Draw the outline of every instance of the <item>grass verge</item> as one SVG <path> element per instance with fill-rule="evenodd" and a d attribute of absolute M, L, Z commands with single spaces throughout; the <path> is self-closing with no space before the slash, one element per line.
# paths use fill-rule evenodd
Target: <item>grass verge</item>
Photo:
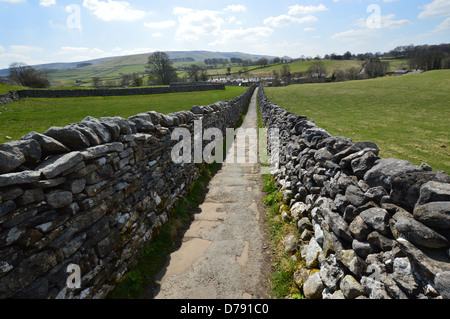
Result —
<path fill-rule="evenodd" d="M 171 217 L 168 222 L 164 225 L 153 241 L 144 248 L 139 258 L 137 266 L 123 277 L 108 297 L 110 299 L 140 299 L 154 277 L 164 264 L 168 255 L 177 249 L 180 244 L 182 239 L 182 235 L 191 223 L 193 214 L 198 207 L 204 200 L 207 188 L 210 180 L 220 168 L 221 164 L 213 163 L 203 168 L 200 178 L 194 182 L 188 195 L 180 199 L 171 213 Z"/>
<path fill-rule="evenodd" d="M 443 170 L 450 174 L 450 148 L 449 127 L 450 109 L 447 104 L 450 99 L 450 70 L 440 70 L 395 77 L 388 77 L 366 80 L 319 84 L 307 84 L 276 88 L 265 88 L 265 92 L 269 100 L 299 115 L 305 115 L 333 135 L 351 138 L 354 142 L 365 141 L 372 141 L 380 147 L 380 156 L 384 158 L 395 158 L 407 160 L 417 165 L 426 162 L 435 170 Z"/>
<path fill-rule="evenodd" d="M 288 234 L 297 232 L 295 224 L 283 222 L 279 212 L 283 205 L 281 192 L 277 189 L 272 175 L 263 175 L 265 183 L 263 190 L 268 196 L 263 199 L 263 203 L 267 206 L 267 211 L 265 221 L 270 236 L 270 240 L 273 251 L 272 262 L 272 272 L 270 276 L 270 287 L 271 297 L 277 299 L 284 299 L 289 296 L 292 299 L 302 299 L 304 298 L 294 282 L 294 273 L 298 266 L 297 261 L 290 256 L 284 249 L 283 238 Z"/>

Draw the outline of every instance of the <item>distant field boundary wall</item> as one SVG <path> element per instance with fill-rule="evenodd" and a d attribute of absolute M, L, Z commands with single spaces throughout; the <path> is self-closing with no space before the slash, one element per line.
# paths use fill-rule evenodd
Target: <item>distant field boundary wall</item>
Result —
<path fill-rule="evenodd" d="M 56 90 L 51 89 L 39 90 L 33 89 L 19 90 L 15 93 L 21 98 L 60 98 L 83 97 L 119 96 L 143 95 L 172 93 L 189 92 L 216 90 L 225 90 L 225 84 L 196 84 L 182 85 L 178 84 L 173 86 L 167 87 L 135 88 L 113 89 L 78 89 Z"/>
<path fill-rule="evenodd" d="M 136 265 L 141 250 L 145 243 L 150 243 L 157 235 L 163 224 L 169 220 L 178 201 L 189 192 L 194 182 L 198 179 L 205 164 L 187 163 L 178 164 L 172 160 L 172 148 L 180 143 L 172 138 L 172 133 L 180 127 L 188 129 L 192 138 L 198 131 L 198 123 L 201 119 L 202 129 L 217 128 L 225 135 L 226 129 L 235 127 L 249 103 L 256 85 L 241 95 L 228 101 L 204 106 L 193 106 L 191 111 L 182 111 L 166 115 L 152 111 L 136 115 L 126 119 L 118 117 L 86 118 L 80 122 L 63 127 L 53 127 L 43 134 L 32 132 L 18 140 L 0 145 L 0 299 L 16 298 L 23 299 L 89 299 L 104 298 L 124 275 Z M 191 148 L 191 159 L 195 157 L 195 147 Z M 211 142 L 203 140 L 204 148 Z"/>
<path fill-rule="evenodd" d="M 296 223 L 299 235 L 289 235 L 284 239 L 286 252 L 303 258 L 306 264 L 295 272 L 294 281 L 308 299 L 350 299 L 359 298 L 382 299 L 407 299 L 450 298 L 450 177 L 443 171 L 432 171 L 428 165 L 416 166 L 406 160 L 378 158 L 378 146 L 371 142 L 355 142 L 345 137 L 333 136 L 306 117 L 288 111 L 269 101 L 261 87 L 257 95 L 263 122 L 269 130 L 275 128 L 280 130 L 279 146 L 269 139 L 267 148 L 279 153 L 279 169 L 273 175 L 283 197 L 283 204 L 280 209 L 281 217 L 286 223 Z"/>

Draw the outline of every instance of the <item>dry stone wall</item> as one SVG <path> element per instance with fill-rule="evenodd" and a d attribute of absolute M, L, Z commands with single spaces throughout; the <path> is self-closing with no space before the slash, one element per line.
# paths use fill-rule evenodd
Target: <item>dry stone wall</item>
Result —
<path fill-rule="evenodd" d="M 13 90 L 5 94 L 1 94 L 0 97 L 0 105 L 2 105 L 6 104 L 11 103 L 20 99 L 19 95 L 14 91 Z"/>
<path fill-rule="evenodd" d="M 121 96 L 136 95 L 155 94 L 172 93 L 217 90 L 225 90 L 225 85 L 221 84 L 213 84 L 193 83 L 191 84 L 185 83 L 176 84 L 169 87 L 130 88 L 116 89 L 71 89 L 61 90 L 49 89 L 39 90 L 35 89 L 19 90 L 16 94 L 21 98 L 57 98 L 80 97 L 112 96 Z"/>
<path fill-rule="evenodd" d="M 305 267 L 298 268 L 295 274 L 295 282 L 307 298 L 314 299 L 366 298 L 383 299 L 450 298 L 450 178 L 444 171 L 433 171 L 426 165 L 419 167 L 407 161 L 396 159 L 382 159 L 378 157 L 379 149 L 373 142 L 352 142 L 349 138 L 333 136 L 306 117 L 296 115 L 269 101 L 261 87 L 259 91 L 259 105 L 263 120 L 267 127 L 280 129 L 280 165 L 274 177 L 283 194 L 284 204 L 280 210 L 283 221 L 296 223 L 300 236 L 292 234 L 285 238 L 286 251 L 303 259 Z M 269 144 L 270 149 L 276 147 Z"/>
<path fill-rule="evenodd" d="M 210 127 L 219 128 L 225 134 L 226 128 L 235 126 L 249 102 L 255 87 L 251 87 L 240 96 L 226 102 L 219 102 L 206 106 L 194 106 L 191 111 L 183 111 L 166 115 L 153 112 L 144 113 L 125 119 L 119 117 L 98 119 L 89 117 L 80 122 L 63 127 L 52 127 L 43 134 L 32 132 L 16 141 L 0 145 L 0 298 L 104 298 L 113 288 L 115 283 L 135 265 L 140 248 L 155 236 L 158 230 L 169 218 L 170 212 L 179 198 L 187 193 L 191 184 L 199 177 L 202 164 L 176 164 L 171 159 L 171 149 L 177 141 L 172 141 L 171 133 L 175 128 L 185 127 L 194 135 L 194 120 L 202 120 L 203 130 Z M 80 288 L 73 288 L 67 284 L 72 265 L 78 266 L 81 274 Z"/>

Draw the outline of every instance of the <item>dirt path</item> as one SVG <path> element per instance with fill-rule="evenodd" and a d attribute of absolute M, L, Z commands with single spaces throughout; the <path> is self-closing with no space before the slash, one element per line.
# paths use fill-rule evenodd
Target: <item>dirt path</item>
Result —
<path fill-rule="evenodd" d="M 259 164 L 250 164 L 224 163 L 222 169 L 211 180 L 205 202 L 200 206 L 201 212 L 195 215 L 195 219 L 186 233 L 180 249 L 171 254 L 168 263 L 158 276 L 157 280 L 160 286 L 154 291 L 154 299 L 255 299 L 268 297 L 267 278 L 270 267 L 269 258 L 269 246 L 266 242 L 266 237 L 263 222 L 263 209 L 261 187 L 262 181 Z M 255 91 L 248 112 L 241 129 L 257 128 L 257 106 L 256 101 L 257 91 Z"/>

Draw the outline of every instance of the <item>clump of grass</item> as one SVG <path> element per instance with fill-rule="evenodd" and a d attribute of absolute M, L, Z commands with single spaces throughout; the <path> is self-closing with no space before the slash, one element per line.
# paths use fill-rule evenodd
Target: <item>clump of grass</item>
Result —
<path fill-rule="evenodd" d="M 268 209 L 265 220 L 270 235 L 270 239 L 273 250 L 272 273 L 270 276 L 271 287 L 270 288 L 272 298 L 283 299 L 290 295 L 291 298 L 299 299 L 303 299 L 303 295 L 296 288 L 294 281 L 294 273 L 297 267 L 297 263 L 284 251 L 283 238 L 289 233 L 296 232 L 295 225 L 283 221 L 279 213 L 282 202 L 281 192 L 277 189 L 272 175 L 263 175 L 265 182 L 263 190 L 267 195 L 263 200 Z"/>
<path fill-rule="evenodd" d="M 220 168 L 220 164 L 214 163 L 203 168 L 201 175 L 193 184 L 188 195 L 180 199 L 171 213 L 171 217 L 167 223 L 163 226 L 153 241 L 144 247 L 138 259 L 137 266 L 120 280 L 113 291 L 109 294 L 108 298 L 113 299 L 141 299 L 147 287 L 149 287 L 154 277 L 164 264 L 168 255 L 175 251 L 178 246 L 181 242 L 183 231 L 187 229 L 191 222 L 191 218 L 196 208 L 203 202 L 207 187 L 211 179 Z"/>

